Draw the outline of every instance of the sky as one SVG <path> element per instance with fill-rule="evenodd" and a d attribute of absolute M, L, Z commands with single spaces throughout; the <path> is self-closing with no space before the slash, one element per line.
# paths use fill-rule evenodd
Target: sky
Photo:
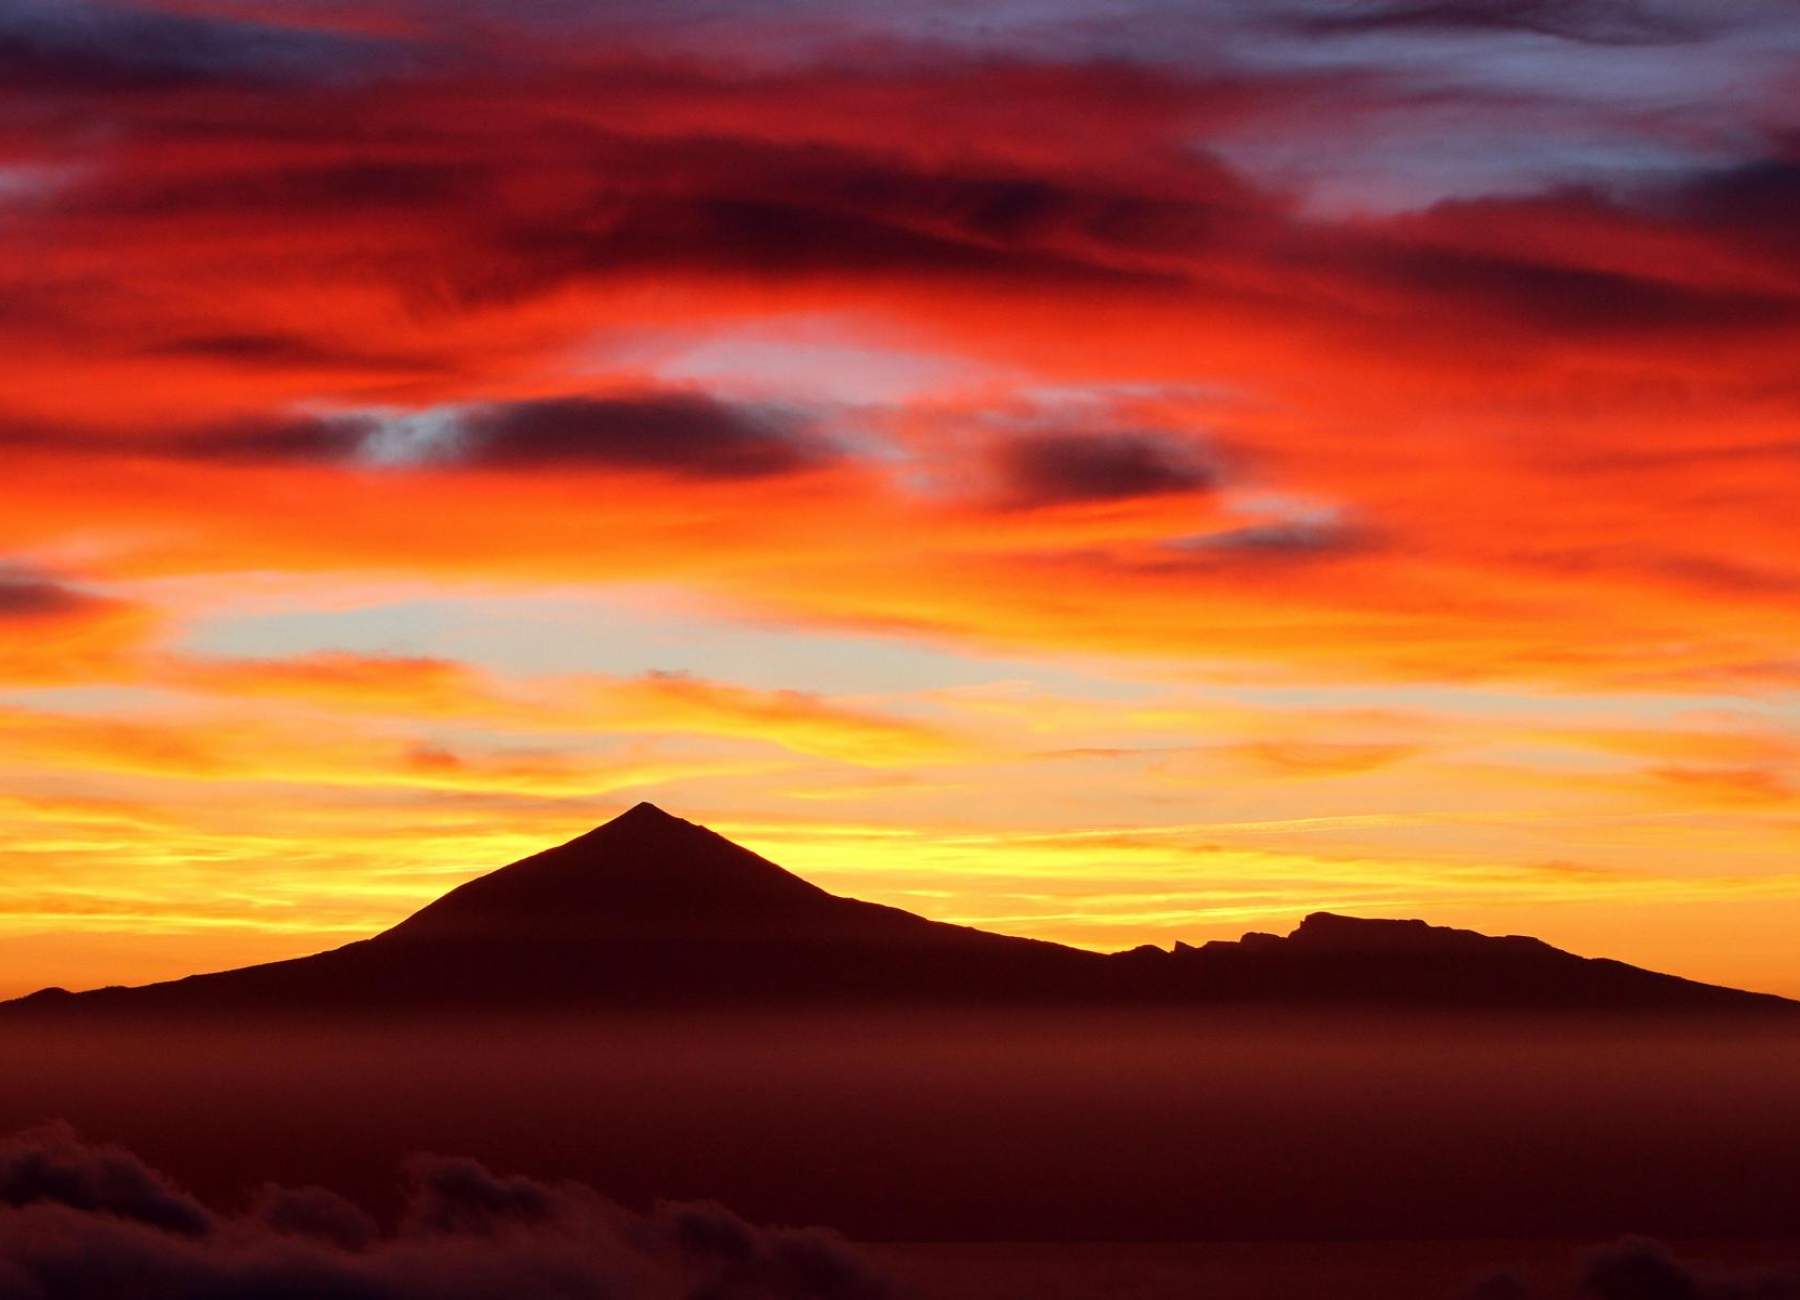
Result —
<path fill-rule="evenodd" d="M 1800 996 L 1800 235 L 1800 12 L 1790 4 L 1588 0 L 1006 0 L 992 4 L 681 0 L 649 5 L 543 0 L 0 0 L 0 993 L 148 980 L 318 950 L 382 929 L 459 881 L 581 832 L 641 799 L 711 826 L 829 888 L 959 922 L 1105 949 L 1286 930 L 1310 910 L 1427 918 Z"/>

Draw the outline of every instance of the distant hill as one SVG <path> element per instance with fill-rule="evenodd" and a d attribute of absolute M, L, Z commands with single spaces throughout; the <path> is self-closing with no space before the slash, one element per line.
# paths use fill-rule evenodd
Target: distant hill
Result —
<path fill-rule="evenodd" d="M 1316 912 L 1289 935 L 1248 934 L 1238 941 L 1102 954 L 930 920 L 902 910 L 830 894 L 715 833 L 644 803 L 580 837 L 463 884 L 377 937 L 312 956 L 134 988 L 109 988 L 78 993 L 52 988 L 0 1006 L 10 1016 L 77 1014 L 228 1014 L 393 1013 L 510 1010 L 546 1013 L 678 1006 L 729 1009 L 776 1004 L 960 1004 L 1319 1007 L 1369 1004 L 1393 1009 L 1758 1014 L 1800 1011 L 1800 1003 L 1690 981 L 1608 960 L 1582 958 L 1527 937 L 1491 937 L 1410 920 L 1367 920 Z"/>

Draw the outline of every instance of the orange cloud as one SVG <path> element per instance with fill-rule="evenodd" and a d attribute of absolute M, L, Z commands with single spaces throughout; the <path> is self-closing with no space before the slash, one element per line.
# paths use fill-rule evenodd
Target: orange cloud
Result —
<path fill-rule="evenodd" d="M 938 726 L 891 717 L 794 690 L 761 691 L 658 671 L 634 678 L 587 675 L 514 682 L 498 680 L 465 666 L 437 659 L 363 656 L 339 652 L 287 659 L 237 660 L 168 659 L 163 663 L 163 677 L 213 694 L 270 697 L 374 715 L 468 721 L 508 730 L 557 733 L 682 734 L 772 743 L 799 753 L 873 766 L 965 761 L 980 754 L 974 743 Z"/>
<path fill-rule="evenodd" d="M 1254 766 L 1275 774 L 1302 777 L 1325 777 L 1372 771 L 1401 761 L 1419 752 L 1416 745 L 1314 741 L 1277 741 L 1273 742 L 1253 742 L 1233 747 L 1230 753 Z"/>
<path fill-rule="evenodd" d="M 391 730 L 348 734 L 295 723 L 206 716 L 160 720 L 88 717 L 9 708 L 0 712 L 0 766 L 57 768 L 194 781 L 268 781 L 336 787 L 374 787 L 592 797 L 615 790 L 657 783 L 683 775 L 766 769 L 770 763 L 742 758 L 666 756 L 650 744 L 608 755 L 543 747 L 521 748 L 485 744 L 453 745 L 408 738 Z"/>
<path fill-rule="evenodd" d="M 128 602 L 103 598 L 45 577 L 0 571 L 0 685 L 48 685 L 132 675 L 131 656 L 154 636 L 159 621 L 154 611 Z"/>
<path fill-rule="evenodd" d="M 1649 771 L 1652 777 L 1677 789 L 1684 798 L 1707 803 L 1760 806 L 1783 805 L 1800 806 L 1800 792 L 1785 772 L 1764 768 L 1725 768 L 1659 767 Z"/>
<path fill-rule="evenodd" d="M 1096 59 L 1065 32 L 923 57 L 902 5 L 871 35 L 848 10 L 817 32 L 675 24 L 475 26 L 381 4 L 276 13 L 268 6 L 161 6 L 185 39 L 136 40 L 123 3 L 64 29 L 22 24 L 0 43 L 0 312 L 6 500 L 0 515 L 0 754 L 12 784 L 6 827 L 35 829 L 38 858 L 80 871 L 123 892 L 263 831 L 203 802 L 225 783 L 292 831 L 230 859 L 251 876 L 323 836 L 319 869 L 338 889 L 433 825 L 505 852 L 532 847 L 595 793 L 666 781 L 697 809 L 794 817 L 770 843 L 846 880 L 871 840 L 884 889 L 948 892 L 955 913 L 1098 942 L 1324 906 L 1613 907 L 1612 936 L 1632 898 L 1776 900 L 1790 850 L 1800 581 L 1793 364 L 1800 328 L 1792 223 L 1800 164 L 1776 94 L 1669 117 L 1576 99 L 1528 103 L 1533 141 L 1602 139 L 1630 118 L 1632 147 L 1594 154 L 1664 159 L 1627 184 L 1560 151 L 1539 170 L 1406 203 L 1331 203 L 1286 174 L 1376 168 L 1366 132 L 1433 107 L 1488 126 L 1516 102 L 1415 91 L 1404 67 L 1353 75 L 1315 58 Z M 270 577 L 341 609 L 354 587 L 394 582 L 482 595 L 654 584 L 778 632 L 883 640 L 1042 682 L 1024 694 L 755 689 L 717 672 L 526 675 L 442 658 L 271 651 L 250 661 L 171 649 Z M 284 886 L 325 931 L 412 901 L 472 865 L 435 839 L 410 884 L 349 916 L 299 878 Z M 158 713 L 82 714 L 50 688 L 102 685 L 155 690 Z M 203 919 L 191 896 L 231 885 L 205 873 L 143 911 Z M 943 359 L 899 384 L 864 383 L 847 351 L 878 375 L 909 353 Z M 1603 885 L 1529 867 L 1567 855 L 1619 875 Z M 1736 697 L 1741 720 L 1682 716 L 1693 695 Z M 1534 148 L 1439 150 L 1496 170 Z M 1259 687 L 1302 688 L 1325 702 L 1270 704 Z M 797 320 L 839 349 L 793 342 Z M 1121 859 L 1145 879 L 1111 889 Z"/>

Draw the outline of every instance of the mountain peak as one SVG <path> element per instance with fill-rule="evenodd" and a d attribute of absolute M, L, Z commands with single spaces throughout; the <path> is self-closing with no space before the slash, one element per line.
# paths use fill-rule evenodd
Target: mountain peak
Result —
<path fill-rule="evenodd" d="M 597 836 L 614 836 L 626 833 L 638 835 L 665 835 L 683 832 L 709 837 L 713 834 L 702 826 L 673 815 L 651 802 L 641 801 L 612 818 L 595 826 L 569 843 L 581 843 Z"/>
<path fill-rule="evenodd" d="M 665 823 L 685 825 L 695 825 L 670 814 L 655 804 L 647 801 L 641 801 L 601 826 L 623 823 L 637 825 L 648 825 Z"/>
<path fill-rule="evenodd" d="M 641 801 L 620 815 L 567 842 L 461 885 L 392 929 L 382 938 L 502 938 L 541 940 L 593 940 L 609 936 L 645 939 L 665 934 L 708 935 L 762 931 L 816 915 L 823 906 L 845 902 L 702 826 L 672 815 L 653 804 Z"/>
<path fill-rule="evenodd" d="M 1248 933 L 1240 940 L 1105 955 L 933 921 L 895 908 L 833 895 L 703 826 L 643 801 L 570 841 L 465 882 L 382 935 L 321 954 L 133 990 L 45 993 L 13 1006 L 34 1014 L 59 1014 L 62 1007 L 241 1009 L 631 1006 L 688 1002 L 725 1008 L 774 999 L 1151 1006 L 1364 1004 L 1409 1009 L 1752 1013 L 1800 1009 L 1780 999 L 1709 986 L 1556 949 L 1538 940 L 1397 920 L 1312 912 L 1287 935 Z"/>
<path fill-rule="evenodd" d="M 648 801 L 640 802 L 550 852 L 555 853 L 582 845 L 618 844 L 629 840 L 642 846 L 654 841 L 687 840 L 691 847 L 731 843 L 703 826 L 676 816 Z"/>

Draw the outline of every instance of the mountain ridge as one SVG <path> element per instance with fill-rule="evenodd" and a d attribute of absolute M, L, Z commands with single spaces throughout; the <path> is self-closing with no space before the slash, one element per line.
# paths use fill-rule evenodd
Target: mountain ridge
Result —
<path fill-rule="evenodd" d="M 1400 1009 L 1719 1013 L 1800 1012 L 1800 1003 L 1567 953 L 1530 936 L 1489 936 L 1423 922 L 1310 913 L 1288 936 L 1251 932 L 1237 939 L 1100 953 L 928 919 L 887 905 L 834 895 L 704 827 L 642 802 L 582 835 L 461 884 L 382 933 L 319 954 L 147 985 L 73 992 L 49 988 L 0 1006 L 9 1015 L 85 1010 L 133 1013 L 512 1010 L 555 1011 L 676 1005 L 728 1008 L 785 1002 L 1326 1006 L 1371 1004 Z"/>

